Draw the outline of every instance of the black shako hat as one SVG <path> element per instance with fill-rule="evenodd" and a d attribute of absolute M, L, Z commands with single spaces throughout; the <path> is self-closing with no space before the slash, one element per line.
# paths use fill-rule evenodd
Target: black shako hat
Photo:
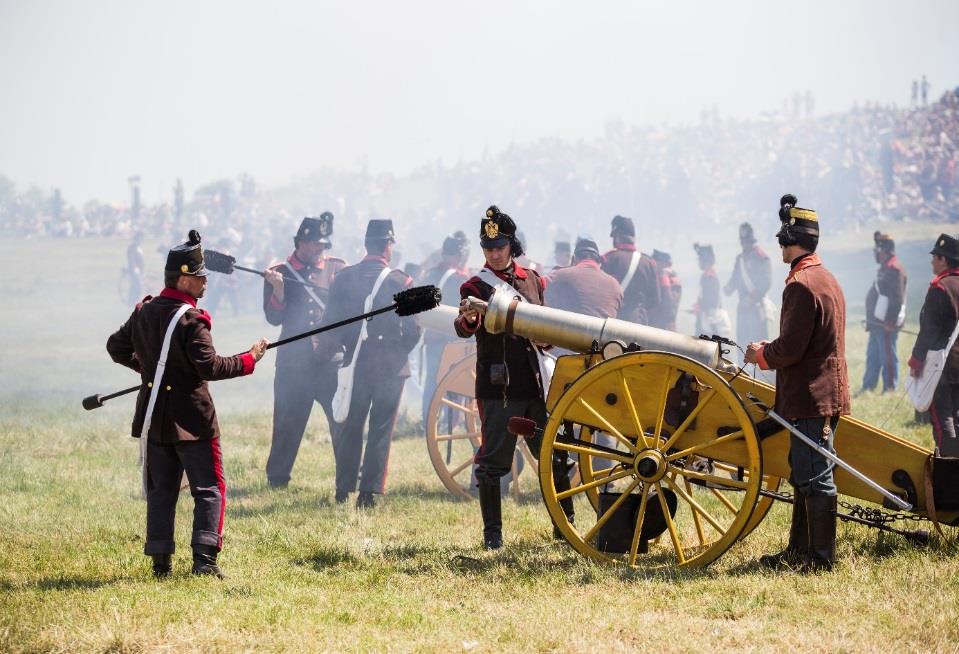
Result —
<path fill-rule="evenodd" d="M 694 243 L 693 246 L 699 260 L 710 264 L 715 263 L 715 254 L 712 245 L 708 244 L 704 244 Z"/>
<path fill-rule="evenodd" d="M 890 235 L 882 233 L 878 230 L 874 232 L 874 240 L 875 248 L 885 252 L 895 252 L 895 241 Z"/>
<path fill-rule="evenodd" d="M 442 255 L 447 256 L 453 256 L 462 255 L 468 244 L 468 240 L 464 232 L 458 231 L 453 234 L 445 238 L 442 247 Z"/>
<path fill-rule="evenodd" d="M 480 239 L 481 247 L 487 249 L 497 248 L 514 241 L 516 233 L 516 225 L 509 215 L 500 212 L 496 205 L 491 205 L 487 210 L 485 216 L 481 219 L 480 232 Z"/>
<path fill-rule="evenodd" d="M 581 258 L 585 255 L 591 255 L 597 259 L 601 256 L 598 245 L 594 238 L 591 235 L 585 234 L 577 237 L 577 238 L 574 248 L 574 254 L 577 258 Z"/>
<path fill-rule="evenodd" d="M 780 200 L 779 218 L 782 226 L 780 232 L 787 240 L 792 240 L 793 234 L 804 234 L 819 238 L 819 223 L 816 211 L 797 207 L 798 200 L 793 194 L 785 194 Z"/>
<path fill-rule="evenodd" d="M 959 239 L 944 233 L 942 233 L 936 240 L 935 244 L 929 254 L 937 255 L 956 260 L 959 260 Z"/>
<path fill-rule="evenodd" d="M 756 241 L 752 225 L 748 222 L 740 223 L 739 230 L 739 238 L 740 242 L 749 242 L 751 243 Z"/>
<path fill-rule="evenodd" d="M 332 213 L 328 212 L 324 212 L 318 217 L 304 217 L 295 236 L 295 240 L 316 241 L 328 246 L 332 245 L 330 238 L 333 231 L 333 223 L 334 217 Z"/>
<path fill-rule="evenodd" d="M 631 218 L 618 215 L 613 217 L 611 224 L 611 229 L 610 238 L 618 235 L 622 236 L 635 237 L 635 227 L 634 222 Z"/>
<path fill-rule="evenodd" d="M 168 254 L 164 271 L 183 275 L 198 276 L 207 276 L 207 271 L 204 265 L 203 251 L 201 247 L 201 237 L 198 231 L 190 229 L 187 242 L 172 248 Z"/>
<path fill-rule="evenodd" d="M 365 236 L 365 241 L 387 240 L 394 243 L 396 242 L 392 221 L 391 219 L 371 219 L 368 223 Z"/>
<path fill-rule="evenodd" d="M 651 257 L 659 264 L 665 267 L 669 267 L 672 266 L 672 259 L 670 254 L 666 252 L 660 251 L 658 249 L 654 249 Z"/>
<path fill-rule="evenodd" d="M 558 255 L 561 254 L 569 254 L 571 251 L 571 245 L 569 241 L 556 241 L 554 245 L 554 253 Z"/>

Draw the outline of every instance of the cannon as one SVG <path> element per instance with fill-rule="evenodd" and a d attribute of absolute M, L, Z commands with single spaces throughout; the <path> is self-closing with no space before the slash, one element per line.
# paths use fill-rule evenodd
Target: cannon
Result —
<path fill-rule="evenodd" d="M 480 421 L 475 399 L 475 345 L 472 341 L 458 339 L 445 345 L 437 372 L 437 385 L 424 420 L 426 432 L 426 443 L 431 462 L 440 480 L 450 493 L 459 498 L 468 499 L 472 497 L 472 466 L 474 455 L 480 444 Z M 442 305 L 419 315 L 418 322 L 424 329 L 455 337 L 453 322 L 459 312 L 455 307 Z M 518 449 L 526 464 L 525 470 L 535 470 L 536 461 L 523 441 Z M 512 479 L 519 479 L 521 471 L 518 460 L 514 460 Z M 520 493 L 520 484 L 513 482 L 511 489 L 515 497 Z"/>
<path fill-rule="evenodd" d="M 788 474 L 789 431 L 768 408 L 774 404 L 774 387 L 745 375 L 726 358 L 721 339 L 696 338 L 612 319 L 605 320 L 520 302 L 513 296 L 494 293 L 488 304 L 470 299 L 485 315 L 485 328 L 492 333 L 508 332 L 575 352 L 558 358 L 547 397 L 548 421 L 536 427 L 543 435 L 538 467 L 542 497 L 554 525 L 576 551 L 594 560 L 643 567 L 696 567 L 710 564 L 761 523 L 775 500 L 789 498 L 777 491 Z M 835 435 L 835 448 L 847 469 L 836 467 L 835 479 L 840 493 L 866 502 L 910 508 L 914 515 L 926 516 L 927 488 L 925 473 L 930 451 L 848 416 L 840 419 Z M 555 460 L 576 461 L 580 477 L 570 490 L 557 493 L 554 482 Z M 575 523 L 567 518 L 560 501 L 572 499 L 576 510 Z M 939 521 L 955 525 L 959 512 L 938 512 Z"/>

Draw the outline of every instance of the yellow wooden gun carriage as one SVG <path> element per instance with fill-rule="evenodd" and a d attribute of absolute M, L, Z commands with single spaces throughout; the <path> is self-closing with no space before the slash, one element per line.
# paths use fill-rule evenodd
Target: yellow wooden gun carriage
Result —
<path fill-rule="evenodd" d="M 558 358 L 547 399 L 548 423 L 539 426 L 543 436 L 539 459 L 540 485 L 549 514 L 567 541 L 580 553 L 596 560 L 639 566 L 703 566 L 715 560 L 763 521 L 788 473 L 788 429 L 770 417 L 776 389 L 746 375 L 723 357 L 722 344 L 612 319 L 605 320 L 518 302 L 515 297 L 493 295 L 488 305 L 477 301 L 474 306 L 485 312 L 485 328 L 493 334 L 505 331 L 581 353 Z M 853 472 L 836 467 L 835 480 L 841 494 L 923 515 L 927 505 L 924 475 L 930 451 L 850 417 L 842 417 L 834 435 L 837 455 Z M 558 494 L 554 487 L 555 460 L 578 463 L 580 477 L 569 490 Z M 570 521 L 562 507 L 572 499 L 576 520 Z M 939 514 L 940 521 L 955 522 L 959 513 Z"/>

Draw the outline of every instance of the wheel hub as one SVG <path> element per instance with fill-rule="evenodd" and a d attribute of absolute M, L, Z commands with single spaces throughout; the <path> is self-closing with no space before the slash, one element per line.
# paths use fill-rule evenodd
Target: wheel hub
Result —
<path fill-rule="evenodd" d="M 634 462 L 634 469 L 639 479 L 647 483 L 655 483 L 664 477 L 667 469 L 667 463 L 662 453 L 653 449 L 645 449 L 638 453 Z"/>

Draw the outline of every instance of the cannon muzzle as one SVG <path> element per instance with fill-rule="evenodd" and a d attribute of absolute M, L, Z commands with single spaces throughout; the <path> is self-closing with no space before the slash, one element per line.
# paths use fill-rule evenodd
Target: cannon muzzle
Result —
<path fill-rule="evenodd" d="M 613 341 L 619 341 L 626 344 L 635 344 L 645 350 L 656 350 L 682 355 L 715 369 L 720 366 L 720 345 L 715 342 L 612 318 L 601 318 L 520 302 L 514 294 L 494 292 L 485 309 L 484 327 L 490 333 L 510 333 L 541 343 L 546 343 L 580 353 L 590 352 L 595 341 L 601 345 Z"/>

